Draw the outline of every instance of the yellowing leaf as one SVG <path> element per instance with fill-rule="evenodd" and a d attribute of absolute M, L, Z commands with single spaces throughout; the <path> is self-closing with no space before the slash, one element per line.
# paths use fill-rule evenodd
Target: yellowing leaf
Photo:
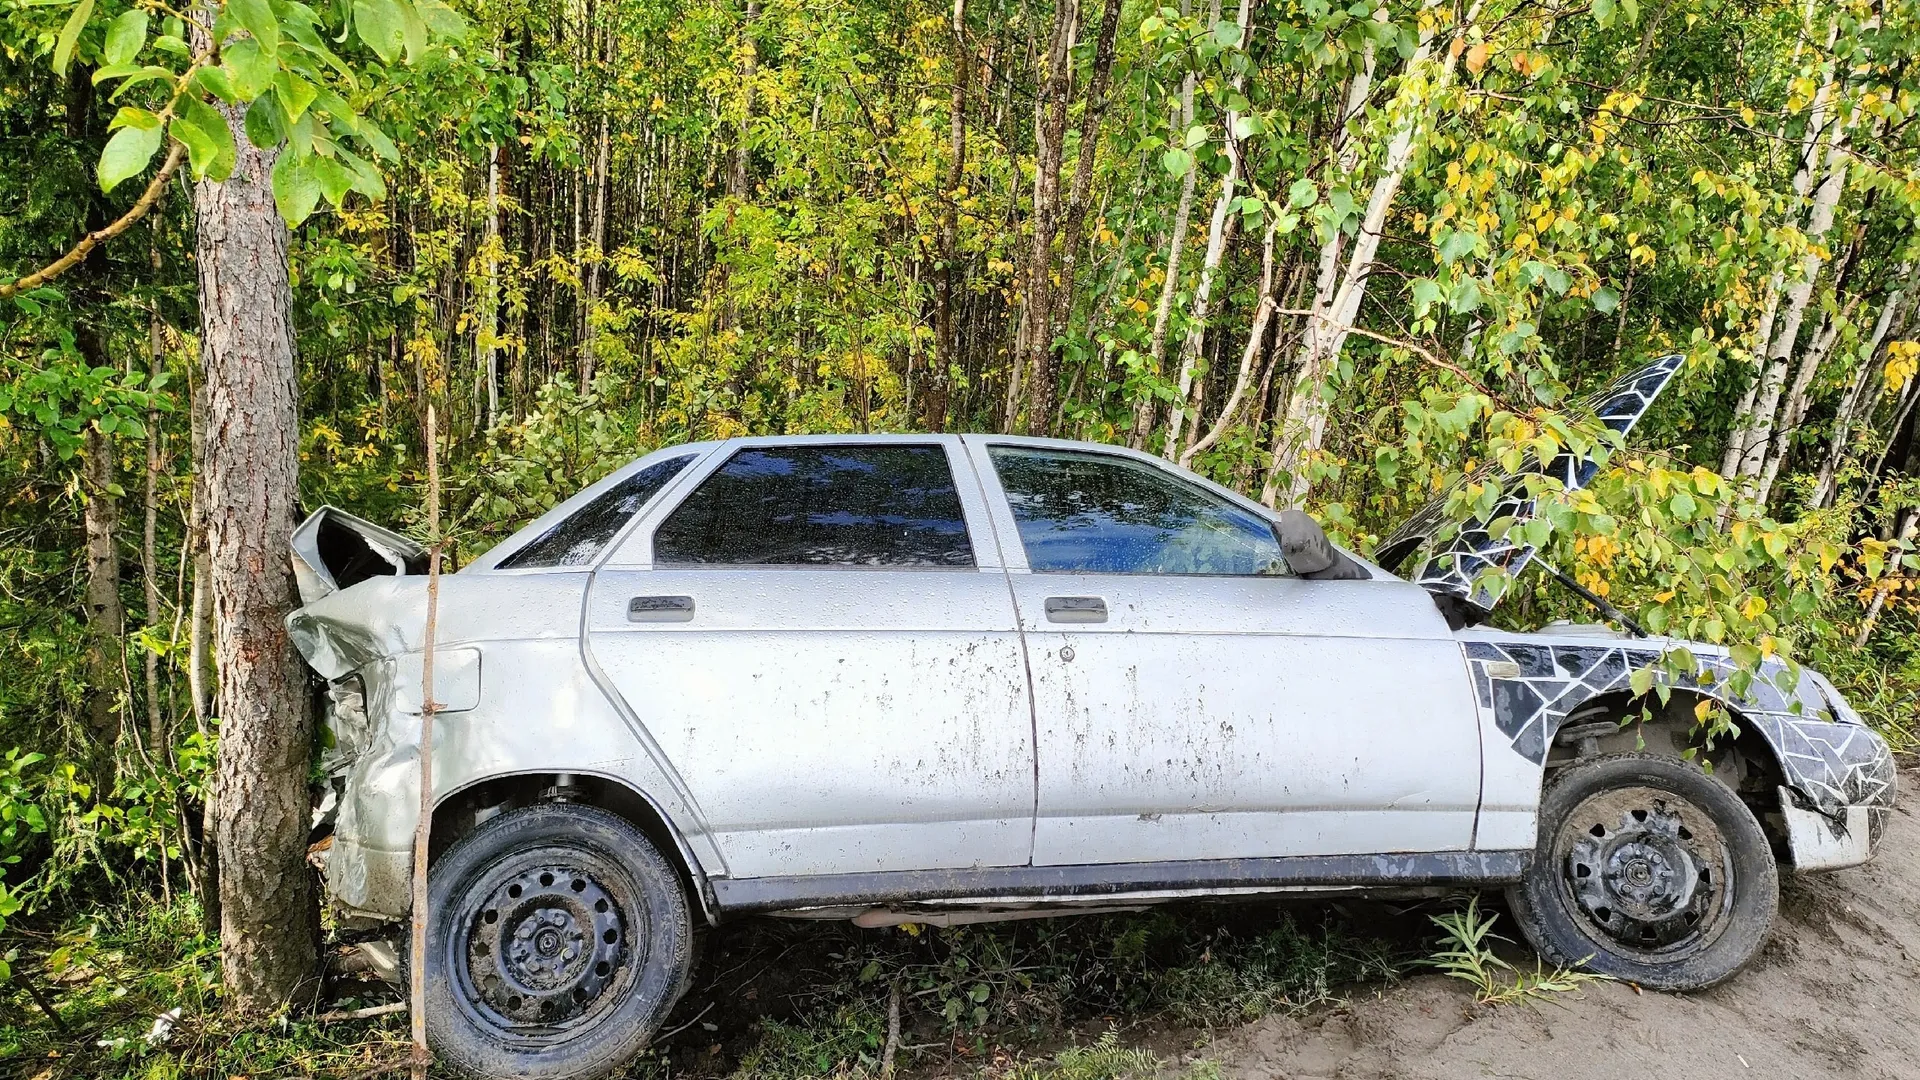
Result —
<path fill-rule="evenodd" d="M 1465 64 L 1471 73 L 1478 75 L 1486 65 L 1490 51 L 1485 42 L 1475 44 L 1466 51 Z"/>

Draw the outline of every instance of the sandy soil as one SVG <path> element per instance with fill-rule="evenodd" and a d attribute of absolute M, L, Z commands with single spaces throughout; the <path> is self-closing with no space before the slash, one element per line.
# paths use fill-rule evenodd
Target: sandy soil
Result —
<path fill-rule="evenodd" d="M 1602 983 L 1548 999 L 1492 1008 L 1476 1006 L 1463 983 L 1441 976 L 1417 976 L 1343 1008 L 1299 1018 L 1275 1017 L 1221 1035 L 1197 1053 L 1220 1063 L 1222 1076 L 1250 1080 L 1458 1080 L 1499 1077 L 1526 1080 L 1762 1080 L 1835 1077 L 1920 1078 L 1920 772 L 1908 770 L 1901 777 L 1903 795 L 1877 859 L 1863 868 L 1782 880 L 1781 921 L 1756 964 L 1723 987 L 1687 997 L 1639 992 L 1627 985 Z"/>

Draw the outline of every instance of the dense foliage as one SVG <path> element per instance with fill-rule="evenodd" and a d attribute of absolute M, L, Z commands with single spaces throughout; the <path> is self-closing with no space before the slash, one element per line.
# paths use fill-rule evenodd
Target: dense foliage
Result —
<path fill-rule="evenodd" d="M 1714 0 L 1642 9 L 1632 0 L 1357 0 L 1064 1 L 572 0 L 565 4 L 248 0 L 178 11 L 160 0 L 0 0 L 0 283 L 34 272 L 127 211 L 165 168 L 152 211 L 52 280 L 0 299 L 0 742 L 0 916 L 72 890 L 197 888 L 197 820 L 210 744 L 207 592 L 196 504 L 194 217 L 180 177 L 221 177 L 234 151 L 216 107 L 245 108 L 247 137 L 283 148 L 273 187 L 292 232 L 306 499 L 420 529 L 424 410 L 437 407 L 460 555 L 471 556 L 622 461 L 671 441 L 759 432 L 1024 429 L 1151 449 L 1277 505 L 1300 502 L 1362 553 L 1430 497 L 1490 506 L 1494 488 L 1459 478 L 1600 437 L 1561 406 L 1654 354 L 1687 355 L 1677 384 L 1587 491 L 1541 491 L 1545 512 L 1525 529 L 1551 561 L 1652 628 L 1761 655 L 1784 651 L 1828 670 L 1878 724 L 1905 738 L 1920 677 L 1913 538 L 1920 515 L 1920 304 L 1915 301 L 1920 10 L 1911 0 Z M 1585 615 L 1574 600 L 1524 577 L 1498 616 L 1519 625 Z"/>

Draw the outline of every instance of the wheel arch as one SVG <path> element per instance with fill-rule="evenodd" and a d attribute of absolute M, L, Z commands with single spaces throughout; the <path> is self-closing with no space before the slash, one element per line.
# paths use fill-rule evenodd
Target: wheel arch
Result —
<path fill-rule="evenodd" d="M 475 780 L 440 796 L 435 806 L 429 832 L 429 859 L 435 859 L 483 822 L 500 813 L 545 802 L 569 802 L 604 809 L 639 829 L 673 865 L 687 894 L 689 905 L 711 925 L 718 917 L 706 873 L 693 850 L 654 798 L 620 777 L 594 772 L 527 771 L 499 774 Z"/>
<path fill-rule="evenodd" d="M 1628 688 L 1596 693 L 1573 707 L 1553 734 L 1543 766 L 1542 785 L 1560 768 L 1601 755 L 1636 752 L 1698 762 L 1745 801 L 1762 827 L 1779 860 L 1789 860 L 1790 845 L 1779 794 L 1781 787 L 1790 783 L 1776 747 L 1738 704 L 1706 687 L 1673 687 L 1664 702 L 1654 697 L 1646 702 L 1651 715 L 1643 716 L 1641 700 Z M 1698 718 L 1702 704 L 1727 710 L 1735 733 L 1706 739 Z"/>

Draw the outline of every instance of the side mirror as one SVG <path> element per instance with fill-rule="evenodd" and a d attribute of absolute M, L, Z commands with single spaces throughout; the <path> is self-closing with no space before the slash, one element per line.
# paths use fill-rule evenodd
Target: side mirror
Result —
<path fill-rule="evenodd" d="M 1333 545 L 1317 522 L 1304 512 L 1294 509 L 1279 511 L 1276 529 L 1284 557 L 1295 574 L 1304 578 L 1316 580 L 1364 580 L 1370 575 Z"/>

